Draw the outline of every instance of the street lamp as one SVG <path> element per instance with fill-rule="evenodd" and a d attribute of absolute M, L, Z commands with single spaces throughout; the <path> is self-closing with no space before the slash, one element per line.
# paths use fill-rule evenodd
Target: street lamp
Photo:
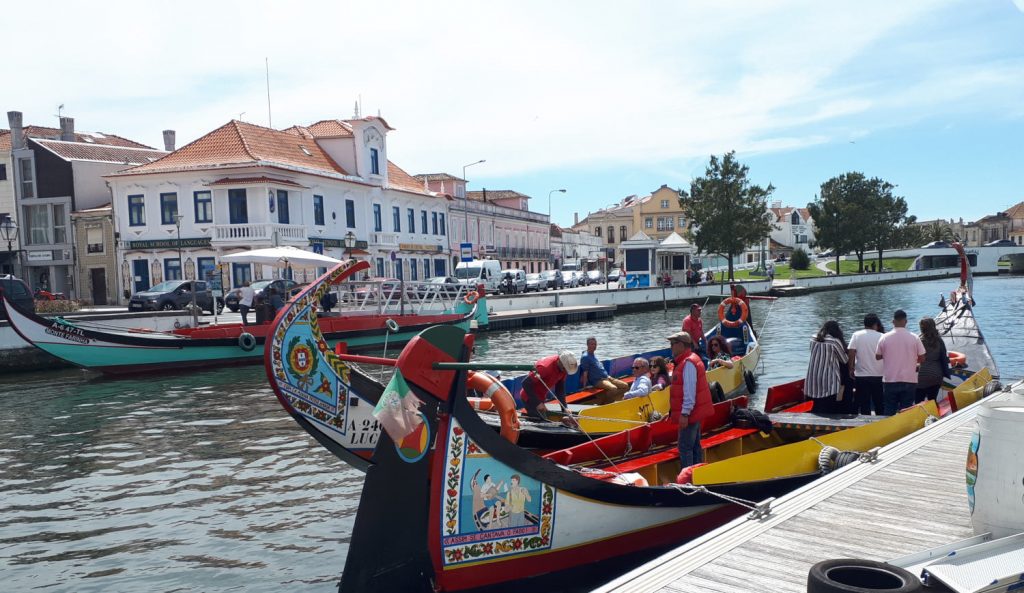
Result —
<path fill-rule="evenodd" d="M 559 192 L 564 194 L 568 190 L 564 189 L 554 189 L 549 191 L 548 202 L 548 215 L 549 219 L 548 240 L 548 262 L 550 266 L 551 262 L 551 252 L 550 229 L 550 224 L 552 223 L 551 216 L 551 198 L 553 193 Z"/>
<path fill-rule="evenodd" d="M 348 231 L 344 238 L 345 253 L 348 259 L 351 257 L 351 252 L 354 247 L 356 243 L 356 237 L 352 231 Z"/>
<path fill-rule="evenodd" d="M 7 242 L 7 246 L 9 255 L 8 259 L 10 263 L 12 276 L 14 274 L 15 270 L 13 258 L 12 243 L 17 240 L 19 230 L 17 225 L 11 218 L 7 217 L 0 223 L 0 237 Z"/>
<path fill-rule="evenodd" d="M 462 166 L 463 172 L 464 189 L 465 225 L 465 238 L 463 242 L 469 243 L 468 222 L 468 188 L 464 186 L 468 185 L 466 178 L 466 169 L 477 164 L 485 163 L 486 159 L 482 159 L 475 162 Z"/>

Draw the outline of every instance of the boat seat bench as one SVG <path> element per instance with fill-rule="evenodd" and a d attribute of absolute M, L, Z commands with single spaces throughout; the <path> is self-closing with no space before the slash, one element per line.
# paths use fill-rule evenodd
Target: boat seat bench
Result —
<path fill-rule="evenodd" d="M 616 462 L 613 469 L 618 472 L 630 472 L 644 467 L 678 458 L 678 450 L 674 447 L 648 455 L 645 455 L 622 462 Z M 756 428 L 732 428 L 701 439 L 702 448 L 706 449 L 758 432 Z"/>

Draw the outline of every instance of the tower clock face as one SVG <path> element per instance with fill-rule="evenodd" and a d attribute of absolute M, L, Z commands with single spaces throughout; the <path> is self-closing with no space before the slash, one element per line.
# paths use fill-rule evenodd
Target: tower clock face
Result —
<path fill-rule="evenodd" d="M 373 143 L 378 143 L 378 144 L 382 141 L 382 137 L 380 133 L 375 129 L 371 128 L 364 132 L 364 142 L 367 146 Z"/>

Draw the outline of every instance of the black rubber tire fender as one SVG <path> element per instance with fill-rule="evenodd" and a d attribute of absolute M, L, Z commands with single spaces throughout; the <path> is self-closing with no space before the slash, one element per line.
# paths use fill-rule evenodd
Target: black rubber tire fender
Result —
<path fill-rule="evenodd" d="M 257 342 L 255 338 L 252 334 L 247 332 L 244 332 L 239 335 L 238 342 L 239 347 L 244 351 L 249 352 L 253 350 L 256 346 Z"/>
<path fill-rule="evenodd" d="M 819 452 L 818 459 L 818 469 L 823 474 L 831 473 L 836 467 L 836 460 L 840 452 L 834 447 L 826 446 Z"/>
<path fill-rule="evenodd" d="M 751 370 L 748 369 L 743 371 L 743 376 L 746 388 L 749 394 L 754 394 L 756 390 L 757 386 L 757 382 L 755 376 Z"/>
<path fill-rule="evenodd" d="M 807 593 L 917 593 L 923 591 L 923 586 L 920 580 L 905 569 L 882 562 L 859 559 L 833 559 L 819 562 L 812 566 L 808 574 L 807 585 Z"/>
<path fill-rule="evenodd" d="M 709 382 L 709 389 L 711 393 L 711 398 L 713 403 L 717 403 L 721 402 L 725 400 L 725 395 L 724 390 L 720 384 L 720 383 L 716 381 Z"/>

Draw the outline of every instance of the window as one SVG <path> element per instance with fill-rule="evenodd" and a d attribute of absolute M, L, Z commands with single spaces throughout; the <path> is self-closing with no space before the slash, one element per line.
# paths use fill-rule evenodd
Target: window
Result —
<path fill-rule="evenodd" d="M 376 277 L 384 277 L 385 275 L 384 262 L 384 258 L 378 257 L 376 260 Z"/>
<path fill-rule="evenodd" d="M 22 198 L 31 198 L 35 197 L 34 184 L 34 179 L 32 159 L 27 158 L 19 159 L 20 180 L 22 191 Z"/>
<path fill-rule="evenodd" d="M 427 213 L 424 209 L 421 213 L 421 234 L 428 234 L 428 220 Z"/>
<path fill-rule="evenodd" d="M 345 200 L 346 216 L 346 228 L 355 228 L 356 224 L 355 220 L 356 218 L 355 211 L 355 207 L 354 200 L 349 199 Z"/>
<path fill-rule="evenodd" d="M 397 258 L 394 260 L 395 272 L 395 278 L 400 280 L 404 280 L 403 265 L 403 258 Z"/>
<path fill-rule="evenodd" d="M 65 206 L 62 204 L 55 204 L 52 206 L 53 210 L 53 236 L 55 244 L 68 243 L 67 224 L 65 217 Z"/>
<path fill-rule="evenodd" d="M 644 223 L 644 228 L 649 229 L 653 228 L 653 217 L 646 217 Z"/>
<path fill-rule="evenodd" d="M 446 259 L 434 259 L 434 276 L 446 276 Z"/>
<path fill-rule="evenodd" d="M 373 204 L 374 227 L 374 231 L 378 232 L 382 232 L 382 213 L 380 204 Z"/>
<path fill-rule="evenodd" d="M 129 226 L 145 226 L 144 195 L 129 195 L 128 198 L 129 220 Z"/>
<path fill-rule="evenodd" d="M 179 258 L 168 258 L 164 260 L 164 280 L 178 280 L 182 279 L 181 270 L 181 264 Z"/>
<path fill-rule="evenodd" d="M 277 190 L 277 199 L 278 221 L 279 224 L 290 224 L 290 216 L 289 209 L 288 192 L 284 190 Z"/>
<path fill-rule="evenodd" d="M 619 236 L 621 241 L 623 241 L 627 240 L 627 229 L 625 225 L 619 227 Z"/>
<path fill-rule="evenodd" d="M 246 189 L 243 188 L 239 189 L 228 189 L 229 205 L 229 224 L 244 224 L 248 223 L 247 208 L 247 196 Z"/>
<path fill-rule="evenodd" d="M 324 226 L 325 222 L 323 196 L 319 195 L 313 195 L 314 224 L 320 226 Z"/>
<path fill-rule="evenodd" d="M 51 243 L 51 233 L 50 210 L 48 205 L 24 206 L 24 217 L 28 222 L 28 235 L 26 244 L 31 245 L 42 245 Z"/>
<path fill-rule="evenodd" d="M 232 263 L 232 283 L 234 287 L 239 287 L 244 286 L 245 282 L 251 282 L 251 268 L 250 264 Z"/>
<path fill-rule="evenodd" d="M 446 228 L 445 213 L 439 213 L 439 223 L 440 233 L 442 236 L 446 236 Z"/>
<path fill-rule="evenodd" d="M 208 281 L 212 284 L 211 288 L 218 289 L 221 281 L 219 275 L 216 271 L 216 265 L 215 258 L 211 257 L 200 257 L 196 259 L 197 263 L 199 275 L 197 279 Z"/>
<path fill-rule="evenodd" d="M 438 232 L 438 216 L 437 212 L 432 212 L 432 234 L 437 236 Z"/>
<path fill-rule="evenodd" d="M 171 225 L 175 224 L 178 213 L 177 202 L 177 193 L 160 193 L 161 215 L 161 223 L 164 225 Z"/>
<path fill-rule="evenodd" d="M 418 280 L 418 268 L 416 259 L 413 258 L 409 260 L 410 266 L 410 278 L 413 282 Z"/>
<path fill-rule="evenodd" d="M 657 217 L 657 231 L 669 231 L 673 229 L 674 221 L 674 217 L 668 216 L 670 217 Z"/>
<path fill-rule="evenodd" d="M 614 227 L 612 226 L 608 226 L 607 228 L 608 238 L 608 242 L 611 243 L 615 243 L 615 238 Z"/>
<path fill-rule="evenodd" d="M 198 223 L 213 223 L 213 217 L 212 197 L 210 191 L 196 191 L 194 194 L 194 207 L 195 221 Z"/>
<path fill-rule="evenodd" d="M 669 206 L 669 200 L 665 199 L 660 201 L 660 207 L 663 209 L 667 209 Z"/>
<path fill-rule="evenodd" d="M 799 225 L 800 223 L 800 219 L 798 211 L 794 210 L 791 215 L 791 221 L 790 221 L 792 225 Z"/>
<path fill-rule="evenodd" d="M 685 221 L 685 217 L 683 216 L 679 216 L 677 221 L 677 225 L 679 229 L 684 229 L 686 226 Z"/>
<path fill-rule="evenodd" d="M 796 237 L 795 242 L 798 244 L 805 244 L 808 242 L 807 235 L 800 234 L 795 236 Z"/>
<path fill-rule="evenodd" d="M 379 154 L 378 149 L 374 148 L 370 148 L 370 162 L 371 174 L 376 175 L 380 175 L 379 160 Z"/>
<path fill-rule="evenodd" d="M 104 253 L 103 230 L 100 226 L 96 228 L 87 228 L 86 232 L 87 254 L 100 254 Z"/>
<path fill-rule="evenodd" d="M 7 178 L 6 164 L 0 164 L 0 181 L 8 179 Z"/>
<path fill-rule="evenodd" d="M 415 222 L 415 210 L 410 207 L 407 211 L 408 233 L 415 233 L 416 226 Z"/>
<path fill-rule="evenodd" d="M 393 229 L 396 233 L 401 231 L 400 207 L 394 206 L 393 209 Z"/>
<path fill-rule="evenodd" d="M 602 237 L 602 228 L 600 227 L 595 227 L 595 236 L 600 237 L 598 238 Z"/>

